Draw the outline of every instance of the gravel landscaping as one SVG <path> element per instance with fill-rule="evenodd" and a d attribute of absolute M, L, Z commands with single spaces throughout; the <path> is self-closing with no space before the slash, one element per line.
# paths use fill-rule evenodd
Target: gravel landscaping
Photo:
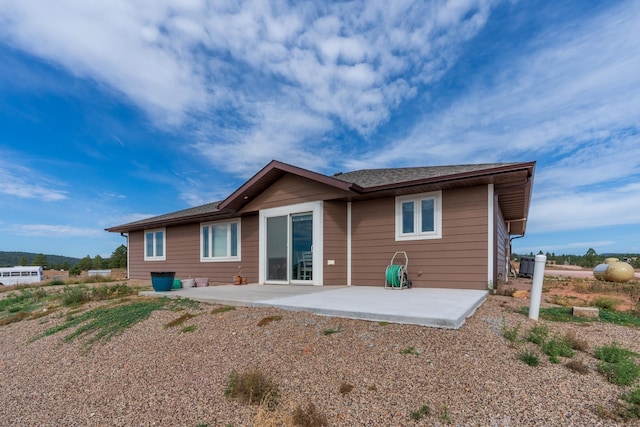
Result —
<path fill-rule="evenodd" d="M 220 306 L 205 304 L 179 311 L 157 310 L 150 317 L 111 339 L 87 348 L 82 337 L 69 343 L 62 340 L 71 330 L 29 341 L 44 331 L 65 321 L 65 309 L 38 319 L 21 321 L 0 327 L 0 424 L 10 426 L 227 426 L 282 425 L 278 419 L 311 402 L 330 426 L 427 426 L 447 424 L 457 426 L 571 426 L 630 425 L 638 420 L 625 422 L 606 417 L 615 410 L 618 397 L 630 388 L 611 384 L 597 371 L 593 348 L 614 342 L 640 353 L 640 330 L 596 322 L 587 324 L 542 322 L 548 325 L 551 334 L 572 332 L 576 338 L 588 341 L 588 349 L 573 357 L 589 367 L 588 374 L 577 373 L 560 364 L 550 363 L 539 347 L 531 343 L 512 344 L 502 336 L 503 328 L 521 325 L 522 335 L 536 323 L 512 310 L 528 302 L 504 296 L 491 296 L 459 330 L 450 330 L 334 318 L 268 308 L 243 308 L 213 313 Z M 230 372 L 254 368 L 271 378 L 278 386 L 280 400 L 274 413 L 224 396 Z M 524 348 L 539 355 L 541 366 L 531 368 L 517 357 Z M 177 327 L 165 326 L 186 313 L 195 314 Z M 93 303 L 81 307 L 85 309 L 110 302 Z M 271 321 L 258 323 L 271 315 Z"/>

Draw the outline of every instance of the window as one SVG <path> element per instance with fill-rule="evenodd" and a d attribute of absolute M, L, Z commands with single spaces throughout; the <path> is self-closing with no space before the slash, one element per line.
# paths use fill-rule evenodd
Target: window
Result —
<path fill-rule="evenodd" d="M 159 229 L 155 230 L 151 230 L 145 231 L 145 250 L 144 257 L 145 261 L 165 260 L 166 244 L 165 233 L 165 229 Z"/>
<path fill-rule="evenodd" d="M 424 193 L 396 198 L 396 240 L 438 239 L 442 237 L 441 222 L 441 192 Z"/>
<path fill-rule="evenodd" d="M 240 261 L 240 220 L 233 220 L 235 221 L 208 223 L 201 225 L 201 261 Z"/>

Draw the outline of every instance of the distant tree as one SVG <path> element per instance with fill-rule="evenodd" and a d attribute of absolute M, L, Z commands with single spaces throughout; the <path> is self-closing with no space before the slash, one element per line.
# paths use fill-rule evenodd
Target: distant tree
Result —
<path fill-rule="evenodd" d="M 28 262 L 27 258 L 24 256 L 23 256 L 19 259 L 18 264 L 18 266 L 27 266 Z"/>
<path fill-rule="evenodd" d="M 580 265 L 584 267 L 592 268 L 599 264 L 601 262 L 601 258 L 593 248 L 589 248 L 585 255 L 582 257 L 582 261 Z"/>
<path fill-rule="evenodd" d="M 64 262 L 58 266 L 58 270 L 61 270 L 68 271 L 70 267 L 69 266 L 68 262 L 64 261 L 66 262 Z"/>
<path fill-rule="evenodd" d="M 91 269 L 92 269 L 92 265 L 93 265 L 91 257 L 88 254 L 87 256 L 81 259 L 76 266 L 81 271 L 87 271 Z"/>
<path fill-rule="evenodd" d="M 35 256 L 32 262 L 32 265 L 35 266 L 40 266 L 44 267 L 48 265 L 47 257 L 40 253 Z"/>
<path fill-rule="evenodd" d="M 96 255 L 92 260 L 92 269 L 97 270 L 103 269 L 104 268 L 103 265 L 105 262 L 105 261 L 100 255 Z"/>
<path fill-rule="evenodd" d="M 127 268 L 127 247 L 123 244 L 116 248 L 113 252 L 109 260 L 109 268 Z"/>
<path fill-rule="evenodd" d="M 69 275 L 72 276 L 78 276 L 80 275 L 82 270 L 80 268 L 78 264 L 75 264 L 69 271 Z"/>

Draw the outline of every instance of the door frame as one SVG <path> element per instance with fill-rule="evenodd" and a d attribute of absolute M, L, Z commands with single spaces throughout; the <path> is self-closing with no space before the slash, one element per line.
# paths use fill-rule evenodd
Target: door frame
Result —
<path fill-rule="evenodd" d="M 323 201 L 315 201 L 267 209 L 263 209 L 259 211 L 259 284 L 310 284 L 316 286 L 322 286 L 323 280 Z M 286 281 L 270 281 L 266 280 L 266 272 L 267 264 L 266 262 L 267 218 L 278 216 L 289 216 L 293 214 L 304 213 L 312 212 L 313 254 L 313 267 L 312 280 L 304 282 L 290 279 Z M 288 265 L 291 254 L 289 246 L 287 249 Z M 287 246 L 291 244 L 288 238 Z"/>

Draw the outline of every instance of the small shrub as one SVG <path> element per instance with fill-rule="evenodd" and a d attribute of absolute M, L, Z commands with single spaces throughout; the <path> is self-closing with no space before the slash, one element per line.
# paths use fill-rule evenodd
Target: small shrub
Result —
<path fill-rule="evenodd" d="M 326 329 L 322 331 L 323 335 L 327 336 L 340 332 L 341 328 L 339 325 L 338 327 L 330 328 Z"/>
<path fill-rule="evenodd" d="M 519 337 L 521 325 L 519 322 L 516 326 L 509 328 L 506 322 L 506 319 L 503 318 L 502 323 L 502 334 L 504 338 L 508 341 L 513 344 L 517 343 L 519 341 Z"/>
<path fill-rule="evenodd" d="M 279 397 L 277 385 L 271 379 L 255 368 L 252 368 L 239 374 L 235 369 L 230 373 L 227 381 L 227 385 L 224 393 L 226 397 L 236 399 L 244 403 L 251 404 L 263 404 L 269 408 L 275 408 Z"/>
<path fill-rule="evenodd" d="M 295 426 L 306 427 L 325 427 L 329 426 L 326 416 L 318 411 L 315 405 L 310 401 L 304 408 L 299 405 L 295 408 L 292 414 L 292 421 Z"/>
<path fill-rule="evenodd" d="M 116 298 L 126 297 L 135 293 L 135 290 L 124 283 L 119 283 L 121 284 L 111 286 L 105 285 L 95 287 L 91 289 L 91 298 L 97 301 L 101 301 Z"/>
<path fill-rule="evenodd" d="M 640 366 L 636 365 L 635 360 L 637 353 L 631 351 L 620 347 L 616 342 L 611 343 L 613 344 L 596 347 L 594 356 L 601 361 L 598 365 L 598 369 L 611 383 L 619 385 L 630 385 L 640 377 Z"/>
<path fill-rule="evenodd" d="M 401 354 L 407 354 L 416 355 L 416 356 L 420 354 L 419 350 L 412 346 L 409 347 L 400 351 Z"/>
<path fill-rule="evenodd" d="M 596 297 L 591 303 L 591 305 L 597 307 L 601 309 L 614 311 L 620 303 L 619 299 L 608 297 Z"/>
<path fill-rule="evenodd" d="M 543 324 L 536 324 L 527 332 L 526 339 L 528 341 L 536 344 L 541 345 L 545 342 L 547 338 L 549 333 L 549 329 L 547 325 Z"/>
<path fill-rule="evenodd" d="M 624 418 L 640 418 L 640 386 L 637 386 L 621 396 L 621 400 L 625 402 L 627 405 L 621 413 Z"/>
<path fill-rule="evenodd" d="M 440 410 L 439 419 L 441 423 L 447 425 L 451 423 L 451 417 L 449 409 L 447 405 L 443 403 Z"/>
<path fill-rule="evenodd" d="M 615 342 L 611 343 L 613 344 L 600 346 L 595 348 L 594 355 L 599 360 L 609 363 L 617 363 L 621 361 L 625 360 L 637 355 L 638 354 L 630 350 L 625 349 L 621 347 Z"/>
<path fill-rule="evenodd" d="M 235 306 L 223 306 L 216 308 L 211 311 L 211 314 L 218 314 L 223 313 L 228 311 L 232 311 L 236 309 Z"/>
<path fill-rule="evenodd" d="M 549 357 L 550 362 L 555 363 L 561 363 L 557 356 L 568 357 L 572 357 L 576 354 L 571 345 L 566 338 L 556 335 L 553 338 L 543 343 L 542 348 L 543 352 Z"/>
<path fill-rule="evenodd" d="M 194 331 L 198 328 L 197 327 L 196 325 L 190 325 L 181 329 L 181 333 L 193 332 Z"/>
<path fill-rule="evenodd" d="M 277 321 L 282 320 L 282 316 L 278 315 L 274 315 L 272 316 L 268 316 L 261 319 L 257 324 L 257 326 L 265 326 L 274 321 Z"/>
<path fill-rule="evenodd" d="M 583 363 L 582 361 L 578 360 L 569 360 L 565 365 L 567 368 L 575 372 L 582 374 L 586 374 L 590 371 L 589 370 L 588 366 Z"/>
<path fill-rule="evenodd" d="M 598 369 L 611 383 L 619 385 L 626 386 L 633 384 L 640 376 L 640 366 L 636 365 L 633 359 L 627 359 L 616 363 L 612 363 L 602 362 L 598 365 Z"/>
<path fill-rule="evenodd" d="M 342 383 L 341 384 L 339 390 L 341 395 L 342 393 L 343 395 L 349 393 L 353 390 L 354 386 L 351 384 L 344 382 Z"/>
<path fill-rule="evenodd" d="M 55 279 L 53 280 L 52 280 L 45 285 L 50 286 L 61 286 L 66 285 L 66 282 L 63 280 L 59 279 Z"/>
<path fill-rule="evenodd" d="M 411 418 L 415 421 L 419 421 L 422 417 L 427 416 L 429 415 L 430 411 L 430 407 L 427 405 L 423 405 L 417 410 L 412 412 L 411 414 Z"/>
<path fill-rule="evenodd" d="M 377 391 L 377 386 L 374 384 L 372 384 L 367 387 L 367 389 L 370 391 Z"/>
<path fill-rule="evenodd" d="M 530 366 L 534 367 L 539 366 L 540 362 L 538 356 L 533 351 L 529 350 L 524 350 L 518 354 L 518 358 L 525 363 Z"/>
<path fill-rule="evenodd" d="M 86 287 L 82 286 L 68 286 L 63 289 L 63 293 L 61 297 L 61 301 L 64 306 L 71 307 L 80 305 L 87 302 L 91 300 L 91 296 Z"/>
<path fill-rule="evenodd" d="M 380 321 L 379 320 L 378 325 L 382 326 L 386 326 L 390 324 L 389 322 L 385 321 Z"/>

